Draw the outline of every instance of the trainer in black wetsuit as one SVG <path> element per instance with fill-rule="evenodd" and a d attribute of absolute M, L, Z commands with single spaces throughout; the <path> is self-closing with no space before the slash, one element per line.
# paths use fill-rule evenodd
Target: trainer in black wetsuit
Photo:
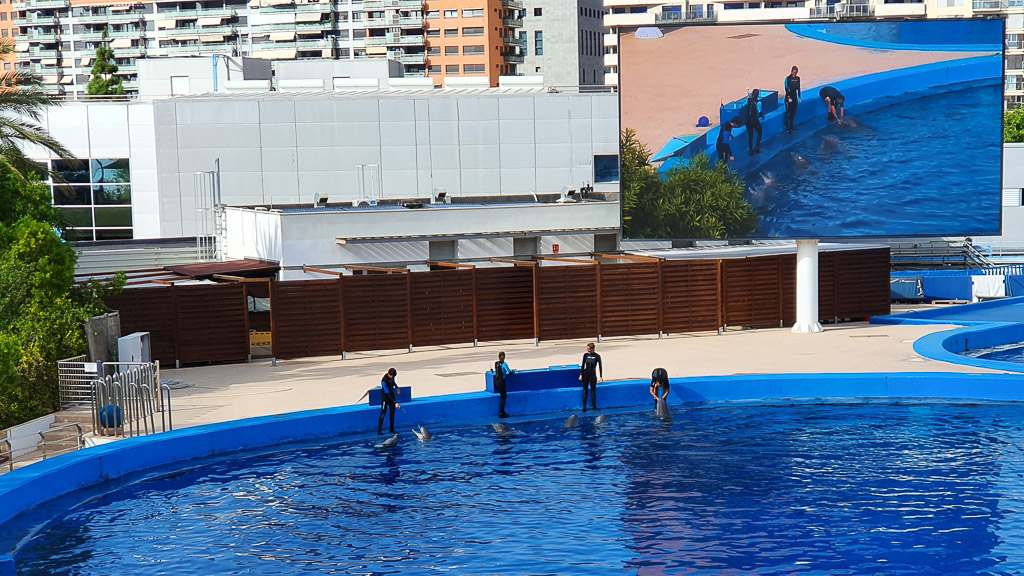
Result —
<path fill-rule="evenodd" d="M 764 116 L 760 109 L 760 104 L 759 100 L 760 94 L 760 90 L 755 88 L 751 93 L 747 100 L 746 109 L 746 121 L 745 126 L 747 131 L 748 141 L 748 152 L 751 154 L 759 154 L 761 151 L 760 146 L 762 138 L 762 127 L 759 118 Z M 756 145 L 754 135 L 756 131 Z"/>
<path fill-rule="evenodd" d="M 389 420 L 390 426 L 389 433 L 397 433 L 394 426 L 395 418 L 395 411 L 400 406 L 397 401 L 397 396 L 399 393 L 398 386 L 395 380 L 397 373 L 396 368 L 390 368 L 387 373 L 383 376 L 381 383 L 382 396 L 381 409 L 378 421 L 378 435 L 382 434 L 382 427 L 386 411 L 390 411 Z"/>
<path fill-rule="evenodd" d="M 506 376 L 512 372 L 505 360 L 505 354 L 503 351 L 498 353 L 498 359 L 495 363 L 494 370 L 494 388 L 500 395 L 499 418 L 505 418 L 509 417 L 505 410 L 507 393 L 506 386 Z"/>
<path fill-rule="evenodd" d="M 827 107 L 828 119 L 830 121 L 843 119 L 844 111 L 844 106 L 845 98 L 834 86 L 825 86 L 819 90 L 819 95 L 825 102 Z"/>
<path fill-rule="evenodd" d="M 666 399 L 670 389 L 669 377 L 666 369 L 662 368 L 653 369 L 650 390 L 651 395 L 655 398 L 655 410 L 657 410 L 657 401 L 660 397 Z"/>
<path fill-rule="evenodd" d="M 793 65 L 790 75 L 786 77 L 784 82 L 785 94 L 785 131 L 790 132 L 795 128 L 795 118 L 797 110 L 801 97 L 800 77 L 798 75 L 798 67 Z"/>
<path fill-rule="evenodd" d="M 597 411 L 596 398 L 596 386 L 599 376 L 603 379 L 603 368 L 601 356 L 594 351 L 595 347 L 593 343 L 587 344 L 587 351 L 583 356 L 580 368 L 580 379 L 583 387 L 582 408 L 584 412 L 587 410 L 588 387 L 591 394 L 592 408 Z"/>

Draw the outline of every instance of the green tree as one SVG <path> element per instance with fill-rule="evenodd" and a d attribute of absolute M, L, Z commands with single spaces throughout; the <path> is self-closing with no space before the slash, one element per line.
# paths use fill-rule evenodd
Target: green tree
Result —
<path fill-rule="evenodd" d="M 45 92 L 41 76 L 16 68 L 12 70 L 0 72 L 0 162 L 6 163 L 18 173 L 24 175 L 38 171 L 39 167 L 28 159 L 24 153 L 25 145 L 33 145 L 45 148 L 64 160 L 74 160 L 74 156 L 39 124 L 44 109 L 60 103 Z M 0 54 L 8 54 L 13 52 L 14 42 L 9 39 L 0 39 Z"/>
<path fill-rule="evenodd" d="M 91 77 L 87 87 L 87 94 L 93 96 L 121 95 L 125 94 L 122 78 L 114 75 L 118 70 L 118 66 L 114 62 L 115 54 L 107 41 L 108 35 L 108 29 L 103 30 L 101 42 L 96 46 L 95 61 L 91 70 Z"/>
<path fill-rule="evenodd" d="M 743 198 L 745 183 L 739 175 L 723 163 L 712 164 L 708 156 L 702 153 L 689 159 L 688 163 L 670 171 L 663 181 L 650 162 L 650 151 L 637 139 L 634 130 L 626 129 L 621 132 L 621 176 L 624 236 L 632 238 L 695 238 L 718 239 L 746 237 L 755 232 L 758 218 L 752 206 Z"/>
<path fill-rule="evenodd" d="M 1017 143 L 1024 142 L 1024 107 L 1019 107 L 1004 113 L 1003 134 L 1004 142 L 1009 143 Z"/>

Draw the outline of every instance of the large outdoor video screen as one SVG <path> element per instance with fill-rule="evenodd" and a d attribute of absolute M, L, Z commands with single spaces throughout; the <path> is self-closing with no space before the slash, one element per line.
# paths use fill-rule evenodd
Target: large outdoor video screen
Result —
<path fill-rule="evenodd" d="M 1001 212 L 1003 61 L 1003 21 L 998 19 L 652 26 L 619 31 L 619 67 L 623 236 L 630 238 L 693 239 L 890 237 L 999 235 Z"/>

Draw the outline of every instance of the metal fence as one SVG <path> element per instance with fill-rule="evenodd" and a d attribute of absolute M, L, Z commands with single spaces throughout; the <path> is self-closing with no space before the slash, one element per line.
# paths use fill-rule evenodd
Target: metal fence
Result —
<path fill-rule="evenodd" d="M 94 362 L 87 362 L 85 354 L 57 361 L 58 374 L 59 398 L 61 409 L 66 409 L 78 406 L 88 406 L 91 402 L 91 383 L 97 377 L 98 363 Z"/>
<path fill-rule="evenodd" d="M 110 373 L 92 381 L 92 398 L 93 428 L 96 435 L 131 437 L 158 432 L 156 414 L 160 414 L 160 431 L 172 430 L 170 386 L 161 385 L 159 363 L 118 363 L 103 364 L 103 371 Z"/>

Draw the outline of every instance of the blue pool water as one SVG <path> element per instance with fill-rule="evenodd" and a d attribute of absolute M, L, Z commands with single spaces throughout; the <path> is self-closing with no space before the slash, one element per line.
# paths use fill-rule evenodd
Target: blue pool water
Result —
<path fill-rule="evenodd" d="M 1017 364 L 1024 363 L 1024 343 L 1020 342 L 1016 342 L 997 346 L 969 350 L 963 353 L 964 356 L 986 360 L 1017 363 Z"/>
<path fill-rule="evenodd" d="M 1003 25 L 999 20 L 971 20 L 881 22 L 839 22 L 812 24 L 810 26 L 828 36 L 868 42 L 924 46 L 937 45 L 963 45 L 974 44 L 984 46 L 998 46 L 1002 43 Z"/>
<path fill-rule="evenodd" d="M 758 236 L 815 237 L 873 235 L 927 236 L 937 234 L 977 235 L 997 232 L 1000 220 L 1001 168 L 1001 87 L 986 86 L 928 96 L 898 103 L 861 115 L 851 106 L 846 113 L 863 125 L 857 128 L 814 122 L 802 124 L 794 134 L 782 133 L 768 141 L 766 153 L 774 155 L 744 176 L 748 184 L 747 197 L 761 217 Z M 765 186 L 763 174 L 774 175 L 773 184 Z M 737 145 L 746 148 L 745 135 Z M 805 99 L 816 98 L 816 94 L 806 93 Z M 823 127 L 812 133 L 812 124 Z M 798 154 L 806 163 L 793 159 Z"/>
<path fill-rule="evenodd" d="M 19 575 L 196 574 L 560 574 L 992 574 L 1024 571 L 1024 405 L 1001 404 L 961 405 L 919 403 L 756 407 L 729 405 L 674 410 L 672 423 L 661 423 L 648 412 L 609 413 L 609 424 L 597 428 L 588 416 L 577 429 L 563 429 L 562 419 L 513 423 L 514 434 L 499 437 L 486 424 L 453 430 L 435 429 L 435 440 L 419 445 L 408 433 L 393 451 L 374 450 L 375 438 L 353 438 L 334 444 L 202 463 L 198 468 L 166 472 L 87 499 L 46 527 L 15 554 Z M 43 512 L 22 520 L 29 525 L 49 519 Z"/>

